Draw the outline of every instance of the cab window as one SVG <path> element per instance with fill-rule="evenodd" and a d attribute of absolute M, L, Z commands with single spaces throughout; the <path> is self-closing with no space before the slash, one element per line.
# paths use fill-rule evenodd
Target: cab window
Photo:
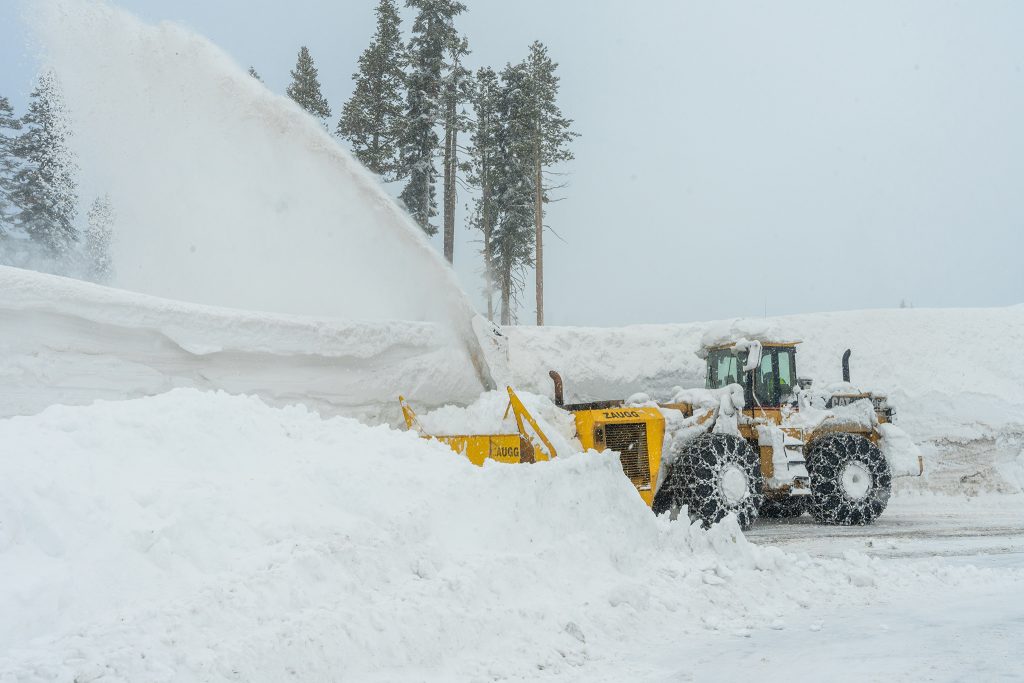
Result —
<path fill-rule="evenodd" d="M 706 386 L 711 389 L 722 388 L 730 384 L 742 383 L 742 360 L 735 355 L 731 349 L 722 349 L 713 352 L 709 359 L 709 369 Z"/>
<path fill-rule="evenodd" d="M 793 349 L 779 349 L 777 354 L 779 371 L 779 387 L 782 399 L 795 391 L 796 385 L 794 354 Z"/>

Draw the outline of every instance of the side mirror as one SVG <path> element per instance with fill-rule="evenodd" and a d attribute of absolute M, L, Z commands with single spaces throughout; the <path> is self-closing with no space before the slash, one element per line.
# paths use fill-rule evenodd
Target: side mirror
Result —
<path fill-rule="evenodd" d="M 798 386 L 801 390 L 805 390 L 810 389 L 813 383 L 813 379 L 809 378 L 798 378 L 797 381 Z"/>

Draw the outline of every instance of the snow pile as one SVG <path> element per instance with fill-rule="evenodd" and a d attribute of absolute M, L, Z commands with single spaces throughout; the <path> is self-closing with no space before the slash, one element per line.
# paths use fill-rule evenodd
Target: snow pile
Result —
<path fill-rule="evenodd" d="M 1011 456 L 1005 462 L 997 463 L 998 469 L 1010 486 L 1014 488 L 1019 492 L 1024 493 L 1024 448 L 1021 448 L 1019 452 L 1016 456 Z"/>
<path fill-rule="evenodd" d="M 403 392 L 427 408 L 453 401 L 470 402 L 483 390 L 465 346 L 450 326 L 437 323 L 343 321 L 230 310 L 170 301 L 7 267 L 0 267 L 0 416 L 35 413 L 52 404 L 84 404 L 98 398 L 117 399 L 158 394 L 176 387 L 214 388 L 236 393 L 254 393 L 277 405 L 301 402 L 328 415 L 340 413 L 373 421 L 399 421 L 397 395 Z"/>
<path fill-rule="evenodd" d="M 944 439 L 971 440 L 1012 432 L 1024 433 L 1024 365 L 1005 361 L 1024 345 L 1024 306 L 986 309 L 903 309 L 823 313 L 754 320 L 740 320 L 672 325 L 633 326 L 622 328 L 546 328 L 518 327 L 505 330 L 516 387 L 550 396 L 549 368 L 559 370 L 565 380 L 566 401 L 583 401 L 622 397 L 644 390 L 660 401 L 670 397 L 674 386 L 701 387 L 704 383 L 704 362 L 696 354 L 703 344 L 745 337 L 803 341 L 797 352 L 797 371 L 820 386 L 841 380 L 841 353 L 852 348 L 851 377 L 855 385 L 888 396 L 899 423 L 916 440 Z"/>
<path fill-rule="evenodd" d="M 374 320 L 389 319 L 453 322 L 468 333 L 472 310 L 451 269 L 428 243 L 421 229 L 396 205 L 376 180 L 315 121 L 286 97 L 273 94 L 216 46 L 181 26 L 167 22 L 152 27 L 101 0 L 52 0 L 34 4 L 29 15 L 42 48 L 44 62 L 59 75 L 76 131 L 71 141 L 83 172 L 81 196 L 109 194 L 117 216 L 114 251 L 115 286 L 192 302 L 257 310 Z"/>
<path fill-rule="evenodd" d="M 651 516 L 612 455 L 588 454 L 530 466 L 473 466 L 441 444 L 343 418 L 324 420 L 302 408 L 272 409 L 254 398 L 181 389 L 157 397 L 79 407 L 55 406 L 38 415 L 0 420 L 0 475 L 6 492 L 0 503 L 0 671 L 13 680 L 370 680 L 465 680 L 605 675 L 608 680 L 650 670 L 650 645 L 702 628 L 739 632 L 766 624 L 783 626 L 786 615 L 811 607 L 824 614 L 838 605 L 868 604 L 898 592 L 945 593 L 961 582 L 986 582 L 990 573 L 935 564 L 894 565 L 852 554 L 842 560 L 814 560 L 748 544 L 733 523 L 709 531 Z"/>

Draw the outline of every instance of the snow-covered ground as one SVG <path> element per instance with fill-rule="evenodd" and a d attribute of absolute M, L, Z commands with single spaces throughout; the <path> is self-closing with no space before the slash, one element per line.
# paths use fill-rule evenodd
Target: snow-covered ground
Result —
<path fill-rule="evenodd" d="M 758 333 L 801 340 L 799 373 L 825 384 L 839 379 L 839 355 L 852 347 L 854 382 L 889 395 L 902 425 L 924 450 L 928 474 L 900 482 L 888 510 L 874 527 L 844 529 L 762 522 L 745 536 L 730 519 L 709 530 L 651 515 L 611 454 L 572 454 L 532 466 L 472 466 L 443 446 L 396 429 L 400 392 L 441 432 L 463 413 L 443 405 L 477 403 L 478 428 L 500 428 L 501 391 L 481 395 L 489 372 L 473 364 L 472 312 L 452 273 L 381 187 L 288 99 L 271 95 L 210 43 L 177 25 L 146 26 L 107 4 L 57 0 L 32 6 L 38 40 L 61 76 L 77 122 L 76 151 L 89 172 L 83 193 L 110 193 L 119 210 L 117 282 L 134 290 L 216 304 L 318 315 L 302 317 L 183 303 L 2 267 L 0 275 L 0 681 L 359 681 L 1014 680 L 1024 677 L 1020 646 L 1024 628 L 1024 366 L 1015 361 L 1024 342 L 1024 308 L 842 312 L 768 319 L 618 328 L 510 328 L 503 331 L 507 355 L 484 339 L 493 374 L 519 387 L 553 440 L 571 439 L 571 427 L 550 404 L 549 368 L 563 372 L 569 400 L 621 398 L 640 391 L 666 399 L 675 386 L 702 386 L 703 364 L 694 353 L 709 339 Z"/>
<path fill-rule="evenodd" d="M 854 379 L 890 392 L 902 424 L 924 447 L 930 473 L 924 478 L 898 480 L 898 493 L 876 527 L 824 529 L 804 518 L 793 524 L 759 524 L 746 537 L 728 522 L 709 531 L 651 516 L 611 454 L 580 454 L 537 465 L 474 468 L 444 447 L 383 424 L 397 418 L 397 394 L 404 391 L 439 431 L 464 412 L 432 406 L 477 401 L 478 428 L 500 428 L 503 394 L 484 394 L 463 339 L 439 323 L 327 321 L 184 304 L 12 269 L 0 269 L 0 407 L 7 419 L 0 419 L 0 681 L 45 680 L 638 680 L 747 680 L 753 672 L 766 678 L 856 680 L 983 680 L 1024 675 L 1017 647 L 1024 628 L 1021 520 L 1024 516 L 1021 367 L 1001 360 L 1022 340 L 1024 309 L 854 312 L 748 322 L 606 329 L 509 329 L 506 367 L 539 418 L 554 439 L 572 438 L 547 395 L 547 367 L 563 370 L 570 399 L 621 397 L 640 389 L 653 394 L 703 381 L 695 349 L 709 336 L 771 324 L 802 338 L 800 373 L 833 382 L 842 348 L 854 347 Z"/>
<path fill-rule="evenodd" d="M 472 466 L 442 446 L 384 426 L 368 426 L 347 418 L 324 419 L 304 408 L 275 409 L 253 398 L 181 388 L 159 396 L 79 407 L 53 406 L 36 415 L 1 420 L 0 583 L 0 680 L 536 680 L 746 680 L 737 653 L 762 671 L 796 680 L 820 677 L 822 669 L 793 665 L 816 642 L 807 664 L 827 665 L 830 679 L 851 680 L 857 671 L 912 680 L 940 637 L 957 640 L 934 664 L 958 654 L 955 668 L 931 669 L 933 681 L 1018 675 L 1021 660 L 1000 655 L 1017 646 L 1024 593 L 1024 571 L 997 563 L 873 557 L 869 547 L 842 554 L 751 543 L 728 521 L 709 531 L 651 516 L 611 454 L 583 454 L 532 466 Z M 927 498 L 908 496 L 907 508 L 925 512 Z M 906 518 L 897 503 L 890 527 Z M 955 501 L 966 517 L 972 503 Z M 948 596 L 950 612 L 935 596 Z M 863 659 L 878 652 L 871 669 Z"/>
<path fill-rule="evenodd" d="M 1019 585 L 968 581 L 953 589 L 929 596 L 915 590 L 881 599 L 871 604 L 838 606 L 822 614 L 811 609 L 778 625 L 731 634 L 713 634 L 684 639 L 671 656 L 656 659 L 670 673 L 648 677 L 652 681 L 785 681 L 816 683 L 821 680 L 893 683 L 1020 680 L 1022 673 L 1020 640 L 1024 627 L 1024 606 Z"/>

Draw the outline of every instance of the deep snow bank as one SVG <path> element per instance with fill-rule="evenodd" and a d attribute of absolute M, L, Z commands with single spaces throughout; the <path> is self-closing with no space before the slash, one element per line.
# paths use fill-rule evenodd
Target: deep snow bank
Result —
<path fill-rule="evenodd" d="M 176 302 L 8 267 L 0 267 L 0 416 L 35 413 L 54 403 L 83 404 L 98 398 L 117 399 L 152 395 L 182 386 L 222 389 L 232 393 L 254 393 L 275 404 L 303 403 L 326 414 L 345 414 L 373 421 L 398 419 L 397 394 L 402 391 L 427 407 L 474 400 L 482 389 L 462 340 L 450 326 L 438 323 L 386 322 L 319 319 L 241 311 Z"/>
<path fill-rule="evenodd" d="M 816 560 L 749 545 L 734 525 L 723 523 L 710 532 L 652 516 L 611 455 L 586 454 L 533 466 L 472 466 L 443 446 L 408 434 L 340 418 L 324 420 L 302 408 L 272 409 L 254 398 L 181 389 L 157 397 L 79 407 L 53 406 L 37 416 L 1 419 L 0 580 L 0 672 L 16 680 L 359 680 L 490 679 L 562 676 L 585 680 L 651 677 L 651 655 L 693 629 L 784 628 L 787 613 L 872 602 L 898 591 L 923 595 L 949 591 L 959 583 L 995 580 L 993 573 L 931 564 L 897 565 L 850 554 L 843 560 Z"/>
<path fill-rule="evenodd" d="M 54 403 L 85 403 L 97 398 L 122 398 L 156 394 L 176 386 L 223 389 L 232 393 L 256 393 L 276 404 L 300 402 L 327 413 L 397 421 L 397 394 L 404 393 L 420 408 L 472 403 L 482 390 L 461 333 L 444 324 L 324 319 L 230 310 L 159 299 L 19 269 L 0 267 L 0 415 L 30 414 Z M 898 412 L 899 423 L 915 440 L 980 440 L 1024 433 L 1024 366 L 1013 361 L 1015 349 L 1024 344 L 1024 306 L 998 309 L 924 309 L 827 313 L 755 320 L 612 328 L 506 327 L 508 358 L 492 359 L 520 390 L 551 396 L 550 368 L 563 372 L 568 400 L 622 399 L 639 390 L 666 399 L 674 386 L 702 387 L 705 365 L 695 354 L 704 339 L 769 331 L 776 336 L 804 340 L 798 351 L 799 374 L 825 384 L 841 379 L 839 356 L 852 347 L 852 379 L 861 386 L 888 393 Z"/>
<path fill-rule="evenodd" d="M 798 348 L 797 363 L 800 376 L 814 378 L 819 385 L 841 380 L 840 358 L 845 349 L 852 348 L 851 373 L 854 384 L 888 394 L 897 411 L 899 423 L 916 439 L 979 439 L 1009 432 L 1024 432 L 1024 365 L 1015 360 L 1024 344 L 1024 306 L 986 309 L 904 309 L 824 313 L 771 318 L 670 325 L 633 326 L 620 328 L 524 327 L 508 328 L 510 362 L 518 388 L 547 394 L 552 392 L 548 369 L 560 369 L 565 380 L 567 400 L 594 400 L 625 396 L 643 390 L 661 399 L 669 395 L 673 386 L 698 387 L 704 384 L 704 361 L 694 355 L 704 341 L 763 333 L 777 338 L 804 341 Z"/>

